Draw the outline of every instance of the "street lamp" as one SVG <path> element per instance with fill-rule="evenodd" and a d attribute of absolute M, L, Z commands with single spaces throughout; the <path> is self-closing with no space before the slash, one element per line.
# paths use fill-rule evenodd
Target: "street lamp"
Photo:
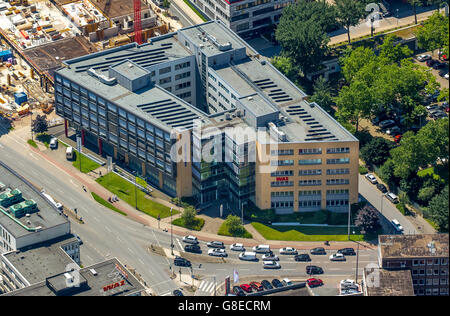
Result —
<path fill-rule="evenodd" d="M 349 204 L 348 215 L 348 240 L 350 240 L 350 229 L 351 213 L 351 205 L 349 200 L 348 206 Z"/>
<path fill-rule="evenodd" d="M 397 7 L 396 11 L 397 21 L 397 27 L 399 23 L 399 10 Z"/>
<path fill-rule="evenodd" d="M 171 254 L 174 255 L 173 248 L 174 248 L 173 239 L 173 230 L 172 226 L 173 228 L 172 223 L 172 211 L 173 207 L 172 206 L 170 210 L 171 218 Z"/>
<path fill-rule="evenodd" d="M 137 211 L 138 209 L 137 194 L 137 171 L 134 171 L 133 174 L 134 174 L 134 178 L 135 192 L 135 205 Z"/>
<path fill-rule="evenodd" d="M 358 272 L 359 256 L 359 242 L 357 242 L 357 251 L 356 266 L 356 270 L 355 274 L 356 284 L 358 280 Z M 353 232 L 354 236 L 356 234 L 354 230 Z"/>
<path fill-rule="evenodd" d="M 371 20 L 371 37 L 373 37 L 374 29 L 373 25 L 374 23 L 374 18 L 372 15 Z"/>

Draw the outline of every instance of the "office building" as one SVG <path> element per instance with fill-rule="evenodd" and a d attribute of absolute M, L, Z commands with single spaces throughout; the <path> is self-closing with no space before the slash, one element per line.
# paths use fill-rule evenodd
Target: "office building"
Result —
<path fill-rule="evenodd" d="M 64 67 L 55 73 L 55 91 L 56 113 L 65 119 L 66 133 L 69 126 L 80 133 L 83 143 L 104 156 L 110 156 L 121 166 L 136 171 L 156 187 L 172 196 L 192 196 L 201 204 L 211 203 L 224 197 L 234 209 L 239 209 L 248 204 L 254 204 L 261 209 L 274 208 L 278 214 L 325 209 L 347 213 L 350 204 L 358 202 L 358 165 L 359 141 L 317 104 L 308 102 L 308 96 L 221 22 L 215 21 L 178 30 L 177 32 L 153 38 L 149 43 L 138 46 L 134 43 L 66 61 Z"/>

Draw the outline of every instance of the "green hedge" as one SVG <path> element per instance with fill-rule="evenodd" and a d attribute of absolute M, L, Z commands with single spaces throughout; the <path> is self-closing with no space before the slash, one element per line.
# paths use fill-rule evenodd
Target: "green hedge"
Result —
<path fill-rule="evenodd" d="M 39 148 L 38 147 L 35 141 L 31 140 L 30 138 L 27 142 L 28 144 L 35 148 Z"/>
<path fill-rule="evenodd" d="M 219 229 L 218 234 L 218 235 L 234 237 L 245 238 L 253 238 L 253 236 L 244 228 L 242 228 L 242 232 L 239 234 L 232 235 L 229 231 L 228 229 L 228 225 L 226 225 L 226 222 L 223 222 L 223 223 Z"/>
<path fill-rule="evenodd" d="M 106 201 L 96 194 L 97 193 L 91 192 L 91 194 L 96 201 L 102 205 L 122 215 L 126 216 L 128 215 L 115 207 L 110 203 Z"/>
<path fill-rule="evenodd" d="M 185 223 L 183 218 L 179 218 L 172 221 L 172 224 L 178 226 L 194 230 L 199 231 L 203 228 L 205 221 L 203 218 L 199 218 L 197 217 L 193 220 L 195 221 L 194 225 L 188 227 Z"/>

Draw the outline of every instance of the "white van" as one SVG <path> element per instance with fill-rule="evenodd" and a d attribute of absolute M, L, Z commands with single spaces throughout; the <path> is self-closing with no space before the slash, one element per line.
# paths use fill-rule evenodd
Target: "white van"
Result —
<path fill-rule="evenodd" d="M 403 233 L 403 228 L 400 223 L 399 223 L 397 219 L 393 219 L 391 222 L 396 230 L 396 231 L 401 233 L 402 231 Z"/>
<path fill-rule="evenodd" d="M 386 196 L 391 202 L 395 204 L 399 202 L 398 198 L 394 193 L 390 192 L 389 191 L 386 195 Z"/>
<path fill-rule="evenodd" d="M 56 149 L 58 144 L 57 140 L 56 138 L 52 138 L 50 141 L 49 145 L 50 149 Z"/>
<path fill-rule="evenodd" d="M 271 251 L 269 245 L 258 245 L 253 247 L 253 251 L 257 253 L 267 253 Z"/>
<path fill-rule="evenodd" d="M 74 152 L 73 147 L 69 146 L 68 148 L 67 146 L 66 153 L 66 159 L 71 160 L 73 159 L 73 156 Z"/>
<path fill-rule="evenodd" d="M 243 252 L 239 254 L 239 258 L 240 260 L 249 261 L 255 261 L 257 260 L 256 253 L 254 252 Z"/>

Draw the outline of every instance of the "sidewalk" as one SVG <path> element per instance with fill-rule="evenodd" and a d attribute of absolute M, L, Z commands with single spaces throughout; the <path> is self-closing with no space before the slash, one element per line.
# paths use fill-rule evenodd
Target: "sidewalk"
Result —
<path fill-rule="evenodd" d="M 205 22 L 182 0 L 172 0 L 176 5 L 181 10 L 196 24 L 201 24 Z"/>

